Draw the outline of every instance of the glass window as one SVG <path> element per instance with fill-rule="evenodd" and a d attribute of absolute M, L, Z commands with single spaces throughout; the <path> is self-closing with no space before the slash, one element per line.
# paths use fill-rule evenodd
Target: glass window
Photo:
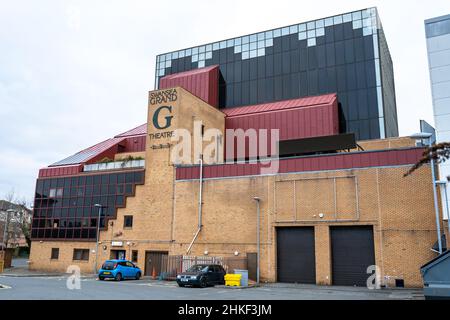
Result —
<path fill-rule="evenodd" d="M 205 46 L 201 46 L 200 48 L 199 46 L 199 53 L 204 53 L 206 51 L 206 47 Z"/>
<path fill-rule="evenodd" d="M 227 45 L 227 42 L 226 41 L 222 41 L 218 44 L 220 45 L 220 49 L 225 49 Z"/>
<path fill-rule="evenodd" d="M 264 32 L 260 32 L 262 33 L 257 34 L 257 41 L 265 40 L 265 36 Z"/>
<path fill-rule="evenodd" d="M 245 36 L 243 37 L 242 38 L 242 44 L 246 44 L 250 42 L 250 37 L 249 36 Z"/>
<path fill-rule="evenodd" d="M 343 21 L 344 23 L 352 21 L 352 14 L 351 13 L 343 15 Z"/>
<path fill-rule="evenodd" d="M 258 48 L 257 55 L 258 57 L 266 55 L 265 54 L 265 48 L 260 48 L 259 50 Z"/>
<path fill-rule="evenodd" d="M 227 47 L 231 47 L 234 46 L 234 39 L 231 39 L 227 40 Z"/>
<path fill-rule="evenodd" d="M 56 190 L 57 189 L 54 188 L 50 189 L 49 193 L 49 197 L 52 198 L 56 197 Z"/>
<path fill-rule="evenodd" d="M 273 46 L 273 39 L 271 38 L 266 40 L 265 41 L 265 45 L 266 47 Z"/>
<path fill-rule="evenodd" d="M 307 33 L 305 32 L 300 32 L 298 35 L 298 39 L 301 40 L 306 40 L 307 38 Z"/>
<path fill-rule="evenodd" d="M 362 19 L 362 15 L 361 11 L 356 11 L 358 12 L 353 12 L 352 14 L 352 18 L 353 20 L 357 20 Z"/>
<path fill-rule="evenodd" d="M 314 30 L 309 30 L 308 33 L 308 38 L 314 38 L 316 35 L 316 31 Z"/>
<path fill-rule="evenodd" d="M 339 16 L 335 16 L 333 19 L 333 22 L 336 26 L 336 24 L 342 24 L 343 22 L 343 18 L 340 14 Z"/>
<path fill-rule="evenodd" d="M 220 49 L 220 45 L 217 41 L 216 43 L 213 43 L 213 51 L 218 50 Z"/>
<path fill-rule="evenodd" d="M 307 24 L 307 28 L 308 30 L 312 30 L 316 28 L 315 23 L 315 21 L 311 21 L 313 22 L 308 22 Z"/>
<path fill-rule="evenodd" d="M 191 56 L 192 54 L 192 49 L 190 48 L 185 50 L 186 54 L 186 56 Z"/>
<path fill-rule="evenodd" d="M 295 26 L 291 26 L 290 29 L 290 34 L 293 34 L 298 32 L 298 25 L 293 25 Z"/>
<path fill-rule="evenodd" d="M 331 16 L 330 18 L 326 18 L 325 21 L 325 27 L 332 26 L 333 26 L 334 22 L 334 20 Z"/>
<path fill-rule="evenodd" d="M 312 38 L 308 39 L 308 47 L 315 46 L 316 44 L 316 38 Z"/>
<path fill-rule="evenodd" d="M 275 29 L 273 32 L 273 36 L 274 38 L 282 36 L 281 35 L 281 29 Z"/>
<path fill-rule="evenodd" d="M 319 28 L 317 29 L 316 30 L 316 35 L 317 37 L 322 36 L 326 35 L 325 34 L 325 29 L 323 28 Z"/>
<path fill-rule="evenodd" d="M 250 34 L 250 42 L 256 42 L 257 40 L 257 35 L 256 34 L 252 34 L 251 36 Z"/>
<path fill-rule="evenodd" d="M 268 39 L 272 39 L 273 37 L 273 31 L 268 31 L 266 32 L 265 33 L 265 38 Z"/>
<path fill-rule="evenodd" d="M 86 261 L 90 260 L 89 259 L 89 249 L 74 249 L 73 254 L 73 260 Z"/>
<path fill-rule="evenodd" d="M 202 60 L 198 62 L 198 68 L 202 68 L 205 67 L 205 62 L 206 61 Z"/>
<path fill-rule="evenodd" d="M 319 19 L 321 20 L 317 20 L 316 23 L 316 28 L 323 28 L 325 26 L 325 22 L 324 19 Z"/>
<path fill-rule="evenodd" d="M 362 28 L 362 20 L 354 20 L 353 23 L 353 29 L 358 29 Z"/>
<path fill-rule="evenodd" d="M 133 216 L 131 215 L 127 215 L 125 216 L 124 217 L 124 228 L 132 228 L 133 226 Z"/>
<path fill-rule="evenodd" d="M 289 27 L 284 27 L 283 29 L 282 27 L 281 34 L 283 36 L 288 35 L 289 33 Z"/>
<path fill-rule="evenodd" d="M 138 250 L 132 250 L 132 259 L 131 257 L 132 262 L 137 263 L 138 261 Z"/>
<path fill-rule="evenodd" d="M 56 260 L 59 259 L 59 248 L 52 248 L 51 251 L 51 258 L 52 260 Z"/>
<path fill-rule="evenodd" d="M 185 50 L 181 50 L 179 53 L 179 58 L 184 58 L 185 56 Z"/>
<path fill-rule="evenodd" d="M 193 48 L 192 49 L 192 55 L 197 55 L 199 52 L 199 48 L 197 47 Z"/>
<path fill-rule="evenodd" d="M 243 60 L 248 59 L 249 59 L 249 51 L 243 51 L 242 54 L 242 59 L 245 59 Z"/>

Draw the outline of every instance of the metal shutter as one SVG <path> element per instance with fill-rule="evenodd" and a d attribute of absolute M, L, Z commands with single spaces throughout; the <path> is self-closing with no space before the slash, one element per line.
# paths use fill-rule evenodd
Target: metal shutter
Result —
<path fill-rule="evenodd" d="M 365 286 L 370 275 L 366 272 L 368 267 L 375 264 L 373 232 L 373 226 L 358 226 L 356 227 L 332 227 L 330 231 L 331 235 L 332 265 L 332 280 L 334 285 L 351 286 Z"/>
<path fill-rule="evenodd" d="M 315 261 L 315 252 L 314 227 L 302 227 L 300 228 L 277 228 L 277 278 L 278 282 L 313 284 L 316 284 Z"/>

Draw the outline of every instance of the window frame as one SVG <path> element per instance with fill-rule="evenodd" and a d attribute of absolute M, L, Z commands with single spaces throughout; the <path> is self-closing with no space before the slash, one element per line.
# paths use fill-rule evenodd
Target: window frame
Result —
<path fill-rule="evenodd" d="M 58 248 L 51 248 L 51 255 L 50 260 L 59 260 L 59 253 L 60 249 Z"/>
<path fill-rule="evenodd" d="M 89 261 L 90 249 L 86 249 L 84 248 L 82 249 L 78 248 L 74 248 L 73 251 L 73 261 Z M 78 252 L 81 252 L 79 258 L 77 255 Z"/>
<path fill-rule="evenodd" d="M 124 229 L 132 229 L 133 227 L 133 215 L 124 215 L 124 219 L 123 226 Z M 126 223 L 129 222 L 131 221 L 131 224 L 129 225 Z"/>

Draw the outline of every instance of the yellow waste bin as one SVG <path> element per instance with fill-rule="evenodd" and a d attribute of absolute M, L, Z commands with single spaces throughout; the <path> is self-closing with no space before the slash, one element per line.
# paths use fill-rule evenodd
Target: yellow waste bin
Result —
<path fill-rule="evenodd" d="M 0 260 L 0 272 L 1 274 L 4 270 L 4 261 L 2 260 Z"/>
<path fill-rule="evenodd" d="M 240 274 L 226 274 L 224 278 L 225 280 L 225 285 L 228 286 L 240 286 L 240 283 L 242 275 Z"/>

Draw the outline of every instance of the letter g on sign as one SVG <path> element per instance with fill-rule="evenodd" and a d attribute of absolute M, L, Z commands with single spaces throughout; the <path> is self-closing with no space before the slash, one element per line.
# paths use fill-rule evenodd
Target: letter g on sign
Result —
<path fill-rule="evenodd" d="M 168 110 L 171 115 L 172 111 L 172 107 L 170 106 L 161 106 L 154 112 L 153 119 L 153 124 L 155 128 L 160 129 L 165 129 L 170 127 L 173 116 L 169 115 L 165 117 L 165 121 L 166 120 L 164 125 L 161 125 L 159 122 L 159 117 L 160 113 L 163 109 Z"/>

